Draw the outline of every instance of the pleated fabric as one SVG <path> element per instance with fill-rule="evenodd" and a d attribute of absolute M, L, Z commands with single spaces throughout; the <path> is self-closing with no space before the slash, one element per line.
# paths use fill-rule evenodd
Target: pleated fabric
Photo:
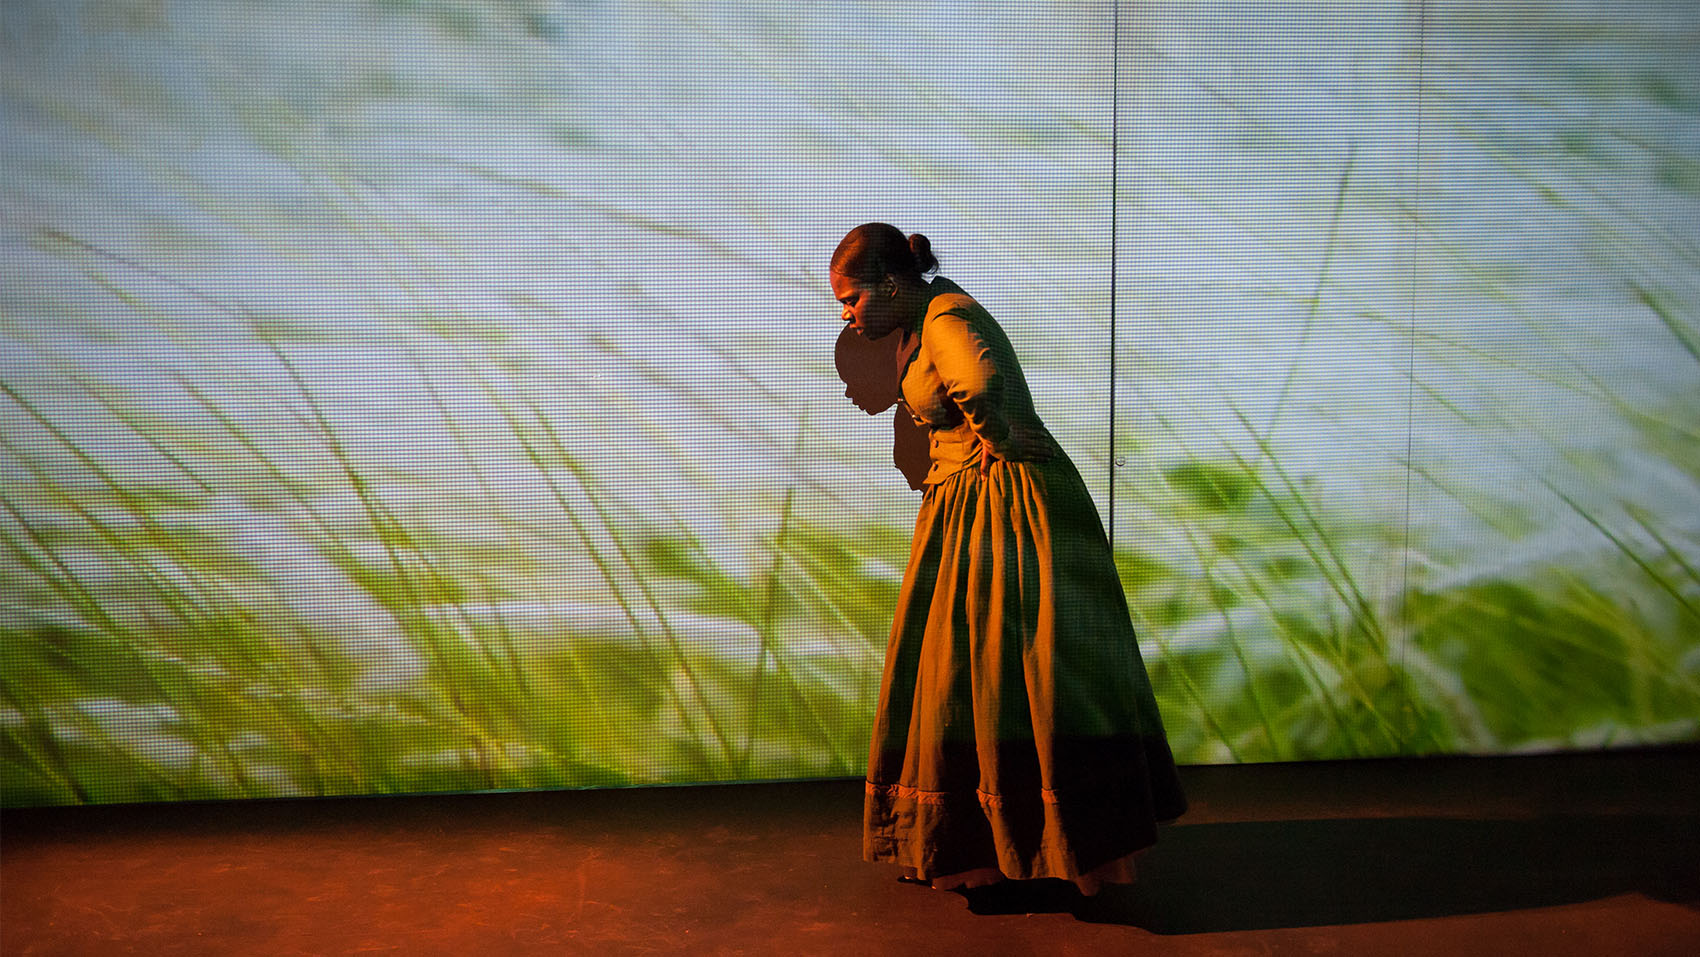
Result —
<path fill-rule="evenodd" d="M 1085 884 L 1093 873 L 1119 873 L 1118 861 L 1156 842 L 1156 824 L 1182 815 L 1185 802 L 1105 534 L 1084 483 L 1065 455 L 1042 461 L 1005 461 L 962 469 L 927 489 L 916 523 L 911 555 L 894 620 L 872 738 L 864 814 L 864 858 L 899 864 L 928 881 L 990 868 L 1011 879 L 1062 878 Z"/>

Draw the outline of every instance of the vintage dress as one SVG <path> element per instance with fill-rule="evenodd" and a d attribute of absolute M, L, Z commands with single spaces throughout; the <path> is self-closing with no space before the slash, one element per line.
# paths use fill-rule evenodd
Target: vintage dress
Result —
<path fill-rule="evenodd" d="M 951 282 L 939 278 L 900 380 L 906 405 L 930 433 L 931 466 L 893 624 L 873 731 L 865 795 L 864 858 L 895 863 L 928 880 L 995 867 L 1005 877 L 1077 879 L 1155 843 L 1155 822 L 1177 818 L 1186 807 L 1102 524 L 1079 474 L 1040 421 L 1011 345 L 990 314 Z M 980 465 L 982 440 L 996 453 L 993 465 Z"/>

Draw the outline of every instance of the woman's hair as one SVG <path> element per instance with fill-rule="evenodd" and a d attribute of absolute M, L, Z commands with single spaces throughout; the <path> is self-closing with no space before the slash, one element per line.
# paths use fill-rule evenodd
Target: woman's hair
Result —
<path fill-rule="evenodd" d="M 876 281 L 888 275 L 919 280 L 938 269 L 938 260 L 932 251 L 930 241 L 922 234 L 916 233 L 906 236 L 894 226 L 883 223 L 867 223 L 854 228 L 839 243 L 831 259 L 830 269 L 855 280 Z"/>

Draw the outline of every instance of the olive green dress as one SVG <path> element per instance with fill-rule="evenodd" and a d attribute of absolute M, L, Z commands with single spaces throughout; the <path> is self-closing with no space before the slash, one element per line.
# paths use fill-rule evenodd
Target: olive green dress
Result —
<path fill-rule="evenodd" d="M 924 321 L 912 332 L 900 384 L 908 410 L 929 430 L 931 463 L 888 647 L 865 784 L 864 857 L 898 864 L 927 881 L 991 868 L 1016 880 L 1049 877 L 1079 881 L 1156 842 L 1156 822 L 1178 818 L 1186 806 L 1101 521 L 1078 472 L 1039 420 L 1012 346 L 990 314 L 948 280 L 936 279 Z M 994 452 L 990 465 L 982 464 L 982 444 Z"/>

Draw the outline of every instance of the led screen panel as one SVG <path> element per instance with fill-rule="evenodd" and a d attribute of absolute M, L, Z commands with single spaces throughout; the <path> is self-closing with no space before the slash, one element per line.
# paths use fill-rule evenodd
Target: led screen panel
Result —
<path fill-rule="evenodd" d="M 718 3 L 507 0 L 7 3 L 0 61 L 1 335 L 4 803 L 25 804 L 678 783 L 858 774 L 917 495 L 892 465 L 894 412 L 859 409 L 833 369 L 838 322 L 824 263 L 847 227 L 877 219 L 931 235 L 947 274 L 988 306 L 1013 337 L 1046 419 L 1083 471 L 1112 534 L 1178 758 L 1206 762 L 1602 746 L 1695 738 L 1700 705 L 1696 276 L 1700 78 L 1684 52 L 1696 18 L 1680 6 L 1542 5 L 1511 13 L 1442 4 Z"/>
<path fill-rule="evenodd" d="M 877 218 L 933 233 L 949 273 L 1007 315 L 1059 434 L 1081 448 L 1102 439 L 1109 377 L 1093 371 L 1107 348 L 1110 23 L 1093 10 L 1044 4 L 975 18 L 957 4 L 787 6 L 741 3 L 351 2 L 342 3 L 10 4 L 6 12 L 6 286 L 7 800 L 15 803 L 628 784 L 854 774 L 861 769 L 886 629 L 918 496 L 892 466 L 892 411 L 874 419 L 851 403 L 833 368 L 839 313 L 826 284 L 826 258 L 846 228 Z"/>
<path fill-rule="evenodd" d="M 1693 739 L 1697 715 L 1697 443 L 1700 179 L 1693 11 L 1676 4 L 1184 4 L 1124 6 L 1119 204 L 1117 540 L 1178 754 L 1191 761 L 1254 761 L 1620 746 Z"/>

